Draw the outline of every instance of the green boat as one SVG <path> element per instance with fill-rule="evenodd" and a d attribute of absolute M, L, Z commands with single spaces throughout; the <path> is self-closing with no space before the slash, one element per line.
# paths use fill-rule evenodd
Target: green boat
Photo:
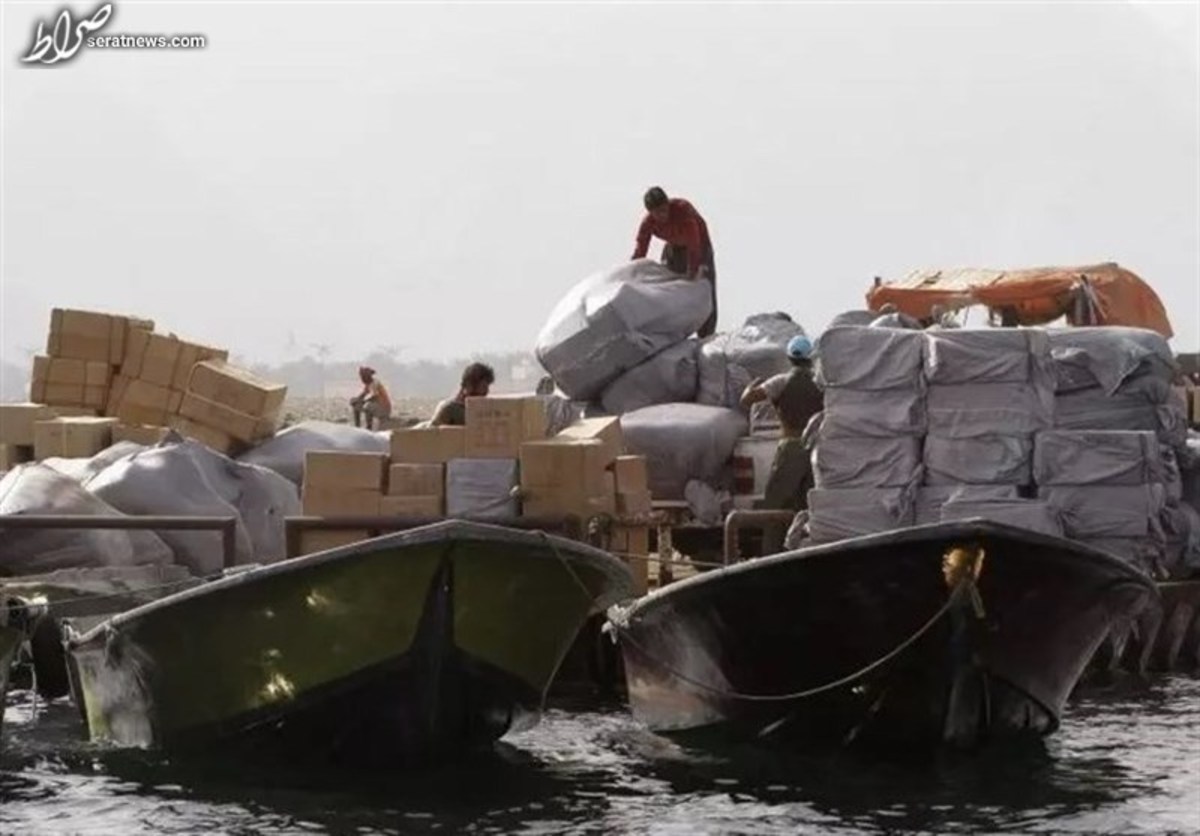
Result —
<path fill-rule="evenodd" d="M 487 746 L 504 734 L 536 723 L 554 674 L 587 617 L 630 595 L 632 580 L 624 562 L 597 548 L 541 533 L 452 520 L 250 570 L 137 607 L 79 634 L 68 621 L 64 627 L 73 692 L 92 740 L 185 753 L 204 750 L 363 763 L 408 763 L 444 758 Z"/>

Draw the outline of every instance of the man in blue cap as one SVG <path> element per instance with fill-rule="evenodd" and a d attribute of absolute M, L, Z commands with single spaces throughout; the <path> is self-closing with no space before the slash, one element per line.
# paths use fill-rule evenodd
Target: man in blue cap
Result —
<path fill-rule="evenodd" d="M 793 369 L 764 380 L 755 380 L 743 392 L 740 403 L 747 408 L 766 399 L 774 406 L 779 416 L 782 434 L 767 482 L 761 508 L 798 511 L 807 507 L 807 491 L 812 486 L 810 456 L 804 439 L 805 431 L 810 421 L 823 410 L 823 393 L 814 381 L 812 363 L 812 344 L 806 336 L 798 336 L 789 341 L 786 352 Z M 782 545 L 782 532 L 768 532 L 768 542 L 764 542 L 764 554 L 770 553 Z"/>

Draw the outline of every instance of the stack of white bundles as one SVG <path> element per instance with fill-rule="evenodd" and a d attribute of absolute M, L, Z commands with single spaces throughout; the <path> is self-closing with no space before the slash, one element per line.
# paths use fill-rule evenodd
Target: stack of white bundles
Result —
<path fill-rule="evenodd" d="M 925 364 L 929 432 L 924 442 L 924 483 L 930 486 L 982 485 L 1030 486 L 1034 433 L 1052 426 L 1054 395 L 1048 343 L 1043 332 L 1036 329 L 953 329 L 926 332 L 928 343 Z"/>
<path fill-rule="evenodd" d="M 1170 347 L 1161 335 L 1145 329 L 1104 327 L 1048 330 L 1056 392 L 1055 427 L 1063 429 L 1124 430 L 1154 431 L 1164 443 L 1175 448 L 1183 447 L 1187 435 L 1186 406 L 1172 392 L 1171 383 L 1177 369 Z"/>
<path fill-rule="evenodd" d="M 606 387 L 600 398 L 600 402 L 607 414 L 620 415 L 657 404 L 693 402 L 697 396 L 699 340 L 687 339 L 673 345 L 624 373 Z"/>
<path fill-rule="evenodd" d="M 1163 523 L 1167 510 L 1167 481 L 1173 473 L 1164 458 L 1158 437 L 1153 431 L 1097 430 L 1076 431 L 1056 430 L 1037 434 L 1033 469 L 1040 497 L 1054 505 L 1061 514 L 1066 536 L 1108 551 L 1148 572 L 1161 573 L 1165 568 L 1167 538 Z"/>
<path fill-rule="evenodd" d="M 913 524 L 915 491 L 921 479 L 922 438 L 926 428 L 925 403 L 921 370 L 924 356 L 924 334 L 909 330 L 846 326 L 828 329 L 817 342 L 816 375 L 825 395 L 824 411 L 812 453 L 815 488 L 809 493 L 810 535 L 815 542 L 880 532 Z"/>

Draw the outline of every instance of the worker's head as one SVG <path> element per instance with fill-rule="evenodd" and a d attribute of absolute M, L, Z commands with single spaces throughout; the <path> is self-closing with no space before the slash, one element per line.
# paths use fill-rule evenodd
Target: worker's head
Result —
<path fill-rule="evenodd" d="M 669 200 L 667 195 L 661 187 L 655 186 L 647 190 L 644 196 L 644 204 L 647 211 L 658 220 L 662 221 L 666 219 L 668 215 Z"/>
<path fill-rule="evenodd" d="M 464 394 L 469 397 L 480 397 L 489 395 L 490 386 L 495 380 L 493 368 L 483 363 L 476 362 L 470 364 L 464 369 L 461 380 L 461 388 Z"/>
<path fill-rule="evenodd" d="M 374 369 L 367 366 L 363 366 L 358 369 L 360 380 L 365 384 L 369 383 L 374 379 L 375 371 Z"/>
<path fill-rule="evenodd" d="M 786 350 L 787 357 L 795 365 L 799 365 L 811 362 L 813 346 L 807 336 L 799 335 L 790 340 L 787 345 Z"/>

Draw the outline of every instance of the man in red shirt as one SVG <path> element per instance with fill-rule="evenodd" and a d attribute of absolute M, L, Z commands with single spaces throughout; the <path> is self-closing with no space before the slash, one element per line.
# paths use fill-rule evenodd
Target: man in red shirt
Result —
<path fill-rule="evenodd" d="M 663 188 L 651 187 L 645 194 L 644 203 L 647 213 L 639 228 L 633 259 L 646 257 L 652 236 L 665 240 L 662 256 L 663 263 L 673 272 L 684 273 L 691 279 L 703 278 L 709 281 L 712 295 L 712 313 L 696 333 L 701 338 L 709 336 L 715 331 L 717 319 L 716 279 L 713 249 L 707 226 L 703 218 L 689 201 L 679 198 L 668 198 Z"/>

